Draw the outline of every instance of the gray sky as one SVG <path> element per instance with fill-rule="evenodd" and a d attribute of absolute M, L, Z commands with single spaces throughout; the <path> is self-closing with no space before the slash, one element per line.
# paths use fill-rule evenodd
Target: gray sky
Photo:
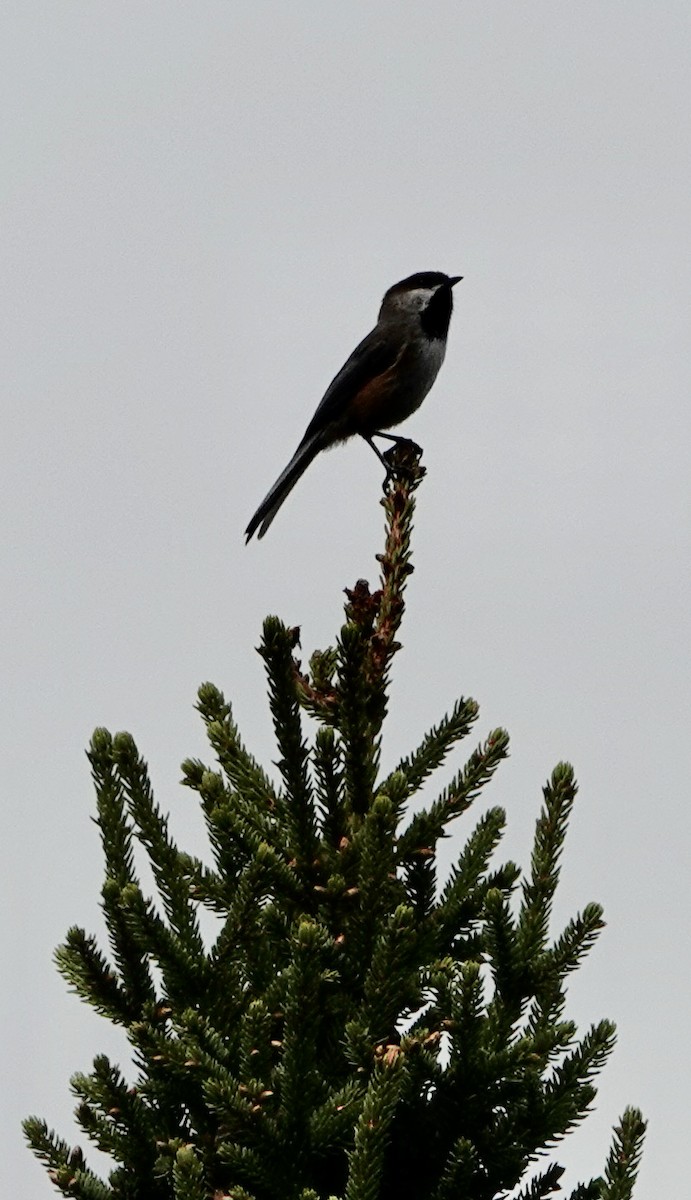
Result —
<path fill-rule="evenodd" d="M 331 641 L 341 618 L 342 588 L 374 573 L 381 542 L 380 467 L 364 445 L 350 444 L 313 464 L 262 543 L 243 547 L 242 528 L 293 450 L 327 383 L 375 317 L 384 288 L 416 269 L 462 273 L 446 363 L 432 395 L 406 428 L 424 446 L 428 477 L 420 494 L 414 579 L 395 679 L 385 761 L 394 763 L 462 692 L 481 702 L 480 732 L 506 724 L 513 751 L 486 800 L 508 806 L 510 829 L 503 854 L 526 862 L 543 781 L 560 757 L 574 761 L 582 789 L 565 858 L 555 929 L 592 898 L 604 902 L 609 927 L 571 988 L 571 1013 L 583 1025 L 606 1015 L 619 1023 L 619 1047 L 603 1076 L 597 1111 L 562 1147 L 570 1181 L 601 1171 L 612 1124 L 627 1102 L 641 1106 L 651 1123 L 637 1200 L 685 1194 L 689 1104 L 689 670 L 689 237 L 691 8 L 684 2 L 363 2 L 42 3 L 7 0 L 2 41 L 4 407 L 1 483 L 4 572 L 3 935 L 3 1179 L 8 1196 L 49 1196 L 49 1184 L 19 1139 L 19 1118 L 34 1111 L 75 1141 L 67 1077 L 102 1050 L 123 1058 L 122 1040 L 65 991 L 50 957 L 72 922 L 100 931 L 98 896 L 102 872 L 84 747 L 95 724 L 133 731 L 176 832 L 194 852 L 204 848 L 192 795 L 177 786 L 180 760 L 206 751 L 193 705 L 197 684 L 209 677 L 229 693 L 248 743 L 265 762 L 275 758 L 260 662 L 253 650 L 266 612 L 302 625 L 304 654 Z"/>

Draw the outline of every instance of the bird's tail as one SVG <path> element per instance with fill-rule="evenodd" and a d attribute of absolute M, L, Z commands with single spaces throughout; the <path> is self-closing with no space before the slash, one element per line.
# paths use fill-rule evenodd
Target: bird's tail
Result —
<path fill-rule="evenodd" d="M 321 437 L 313 437 L 300 444 L 293 457 L 276 481 L 248 524 L 245 534 L 247 543 L 256 531 L 259 539 L 264 536 L 281 506 L 308 466 L 322 447 Z"/>

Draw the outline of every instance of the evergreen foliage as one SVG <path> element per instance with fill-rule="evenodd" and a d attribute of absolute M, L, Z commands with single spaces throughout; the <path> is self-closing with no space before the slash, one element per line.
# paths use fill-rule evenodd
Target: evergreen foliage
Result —
<path fill-rule="evenodd" d="M 581 1036 L 565 1014 L 565 984 L 603 928 L 601 908 L 591 903 L 552 941 L 548 931 L 561 854 L 577 787 L 569 764 L 557 765 L 544 789 L 529 871 L 523 878 L 514 863 L 490 864 L 506 823 L 501 808 L 489 808 L 468 833 L 448 879 L 439 879 L 439 843 L 481 792 L 509 751 L 506 731 L 494 730 L 474 749 L 435 801 L 409 811 L 419 789 L 478 720 L 477 703 L 464 699 L 383 779 L 379 751 L 408 573 L 414 493 L 424 473 L 410 444 L 391 452 L 396 470 L 385 491 L 386 539 L 378 591 L 361 581 L 347 594 L 346 618 L 335 648 L 313 656 L 306 671 L 295 657 L 300 632 L 270 617 L 261 642 L 278 751 L 278 789 L 245 747 L 225 698 L 211 683 L 200 687 L 198 705 L 215 759 L 213 767 L 192 759 L 183 764 L 183 784 L 197 793 L 207 825 L 212 866 L 178 849 L 152 793 L 146 766 L 130 735 L 95 731 L 89 750 L 106 868 L 102 902 L 110 943 L 109 956 L 82 929 L 72 928 L 56 956 L 59 970 L 79 997 L 126 1031 L 137 1068 L 131 1084 L 104 1055 L 72 1080 L 79 1126 L 116 1164 L 106 1183 L 89 1170 L 82 1155 L 33 1117 L 24 1122 L 28 1141 L 62 1194 L 87 1200 L 459 1200 L 541 1200 L 559 1191 L 562 1168 L 544 1157 L 586 1115 L 596 1095 L 594 1080 L 614 1046 L 614 1027 L 602 1020 Z M 640 1113 L 629 1108 L 618 1125 L 604 1175 L 571 1191 L 571 1200 L 629 1200 L 645 1131 Z M 156 902 L 144 894 L 134 867 L 134 840 L 146 851 L 157 889 Z M 198 926 L 202 907 L 217 915 L 218 935 L 209 949 Z M 316 719 L 316 734 L 308 742 L 303 713 Z"/>

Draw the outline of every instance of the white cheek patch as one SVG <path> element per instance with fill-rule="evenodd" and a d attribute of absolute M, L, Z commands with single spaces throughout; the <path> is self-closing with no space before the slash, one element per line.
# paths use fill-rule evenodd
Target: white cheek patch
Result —
<path fill-rule="evenodd" d="M 416 288 L 407 293 L 405 299 L 405 307 L 411 311 L 418 312 L 424 310 L 429 303 L 434 293 L 435 289 L 423 288 Z"/>

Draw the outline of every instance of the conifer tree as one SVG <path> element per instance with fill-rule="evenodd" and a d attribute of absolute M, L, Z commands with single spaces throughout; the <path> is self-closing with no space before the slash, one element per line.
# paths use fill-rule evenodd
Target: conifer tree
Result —
<path fill-rule="evenodd" d="M 391 773 L 381 774 L 380 751 L 391 667 L 404 607 L 415 491 L 423 475 L 416 447 L 407 442 L 390 452 L 394 471 L 385 488 L 386 539 L 377 591 L 361 580 L 347 595 L 345 620 L 335 647 L 313 655 L 306 670 L 296 657 L 300 634 L 272 616 L 265 622 L 261 646 L 278 751 L 278 787 L 245 747 L 225 697 L 209 682 L 199 689 L 198 706 L 213 754 L 213 766 L 191 758 L 183 763 L 183 783 L 199 797 L 208 830 L 209 862 L 191 856 L 175 845 L 132 736 L 96 729 L 89 750 L 106 871 L 101 899 L 111 948 L 107 955 L 82 928 L 72 928 L 56 956 L 59 970 L 79 997 L 125 1031 L 134 1056 L 134 1079 L 103 1055 L 71 1080 L 80 1128 L 115 1164 L 106 1182 L 89 1168 L 80 1147 L 71 1147 L 36 1117 L 24 1122 L 28 1140 L 59 1192 L 86 1200 L 308 1200 L 537 1200 L 559 1191 L 562 1168 L 552 1157 L 555 1144 L 585 1116 L 596 1095 L 594 1080 L 614 1046 L 614 1026 L 604 1019 L 580 1036 L 565 1012 L 567 982 L 603 928 L 601 906 L 590 903 L 553 939 L 549 927 L 563 844 L 576 792 L 572 767 L 557 765 L 544 789 L 529 869 L 492 861 L 506 822 L 502 808 L 491 807 L 468 829 L 452 871 L 441 877 L 439 844 L 471 806 L 508 753 L 508 734 L 497 728 L 475 747 L 433 803 L 411 805 L 423 784 L 478 721 L 476 701 L 464 697 Z M 625 1110 L 602 1175 L 576 1187 L 569 1200 L 627 1200 L 632 1195 L 645 1125 L 638 1110 Z M 135 841 L 147 852 L 158 895 L 145 896 L 135 868 Z M 202 908 L 216 915 L 218 930 L 211 946 L 199 927 Z"/>

